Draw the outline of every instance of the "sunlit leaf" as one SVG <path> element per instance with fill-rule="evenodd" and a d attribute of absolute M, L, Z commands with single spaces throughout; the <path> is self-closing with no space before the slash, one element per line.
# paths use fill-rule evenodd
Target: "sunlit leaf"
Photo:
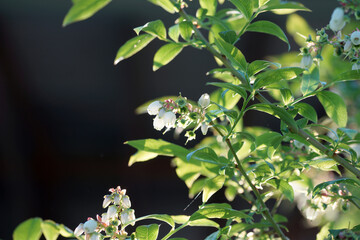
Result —
<path fill-rule="evenodd" d="M 158 235 L 159 229 L 159 225 L 155 224 L 150 224 L 152 225 L 141 226 L 137 227 L 136 230 L 136 238 L 140 240 L 156 240 Z"/>
<path fill-rule="evenodd" d="M 156 53 L 154 57 L 153 71 L 155 71 L 167 64 L 171 61 L 182 51 L 183 47 L 183 45 L 175 43 L 168 43 L 160 48 Z"/>
<path fill-rule="evenodd" d="M 347 123 L 347 111 L 345 103 L 342 97 L 341 97 L 337 94 L 333 92 L 327 91 L 322 91 L 317 93 L 316 94 L 316 95 L 324 108 L 328 116 L 340 127 L 345 127 Z"/>
<path fill-rule="evenodd" d="M 42 234 L 41 227 L 42 219 L 40 218 L 32 218 L 23 222 L 19 225 L 18 225 L 13 233 L 13 240 L 39 240 Z"/>

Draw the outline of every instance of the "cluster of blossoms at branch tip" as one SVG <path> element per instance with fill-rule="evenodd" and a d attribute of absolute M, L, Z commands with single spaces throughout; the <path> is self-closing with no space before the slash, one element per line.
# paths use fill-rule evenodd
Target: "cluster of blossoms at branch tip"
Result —
<path fill-rule="evenodd" d="M 105 239 L 118 240 L 123 240 L 127 238 L 128 234 L 124 229 L 129 223 L 133 225 L 132 221 L 135 220 L 135 213 L 133 209 L 130 209 L 131 203 L 128 195 L 126 195 L 126 189 L 122 189 L 118 186 L 117 188 L 113 188 L 109 189 L 111 194 L 104 196 L 103 208 L 107 208 L 107 212 L 96 216 L 96 220 L 92 218 L 88 218 L 88 220 L 84 223 L 80 223 L 74 231 L 75 236 L 80 236 L 84 235 L 86 240 L 101 240 Z"/>
<path fill-rule="evenodd" d="M 199 127 L 204 135 L 206 135 L 208 130 L 209 125 L 205 120 L 206 109 L 210 104 L 210 98 L 209 94 L 205 93 L 199 99 L 196 106 L 190 103 L 185 97 L 179 96 L 176 100 L 170 99 L 163 101 L 154 101 L 148 106 L 147 111 L 149 115 L 155 115 L 153 122 L 153 126 L 156 130 L 160 131 L 166 127 L 165 133 L 172 128 L 178 128 L 185 129 L 192 125 L 194 126 L 193 130 L 187 131 L 185 135 L 188 139 L 188 141 L 195 139 L 196 135 L 195 132 Z"/>
<path fill-rule="evenodd" d="M 332 45 L 335 49 L 335 55 L 342 56 L 352 62 L 352 70 L 360 70 L 360 33 L 359 29 L 355 29 L 352 33 L 343 35 L 342 30 L 346 24 L 346 23 L 350 21 L 350 17 L 353 13 L 358 21 L 360 18 L 360 1 L 356 1 L 344 0 L 340 3 L 343 7 L 337 7 L 332 14 L 328 26 L 317 31 L 315 41 L 310 35 L 306 40 L 307 46 L 301 49 L 300 55 L 304 55 L 303 56 L 299 65 L 303 68 L 309 69 L 313 63 L 322 60 L 321 52 L 323 47 L 328 44 Z M 336 34 L 330 39 L 329 37 L 325 30 L 331 30 Z"/>

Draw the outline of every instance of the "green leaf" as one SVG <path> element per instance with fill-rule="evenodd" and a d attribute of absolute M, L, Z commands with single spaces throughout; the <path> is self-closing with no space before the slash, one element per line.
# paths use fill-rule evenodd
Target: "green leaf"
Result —
<path fill-rule="evenodd" d="M 220 49 L 220 50 L 236 67 L 240 69 L 244 72 L 246 72 L 247 64 L 246 60 L 244 56 L 240 50 L 231 44 L 230 44 L 219 38 L 216 38 L 215 41 L 216 46 Z"/>
<path fill-rule="evenodd" d="M 280 91 L 282 99 L 284 105 L 287 105 L 293 101 L 294 99 L 293 95 L 290 89 L 286 88 L 282 88 L 281 90 L 280 88 Z"/>
<path fill-rule="evenodd" d="M 181 215 L 173 215 L 175 216 L 171 216 L 177 224 L 183 224 L 187 222 L 189 223 L 185 224 L 188 226 L 207 227 L 213 227 L 218 228 L 221 226 L 215 222 L 211 220 L 207 219 L 201 219 L 190 221 L 189 222 L 190 217 L 191 216 Z"/>
<path fill-rule="evenodd" d="M 179 40 L 180 31 L 179 26 L 180 25 L 176 24 L 169 28 L 168 32 L 169 36 L 173 41 L 178 42 Z"/>
<path fill-rule="evenodd" d="M 217 164 L 219 163 L 218 157 L 214 150 L 212 148 L 208 147 L 205 147 L 198 149 L 188 154 L 186 158 L 187 158 L 188 161 L 192 159 L 197 161 L 201 161 L 210 163 Z"/>
<path fill-rule="evenodd" d="M 193 33 L 193 24 L 191 22 L 185 21 L 183 21 L 179 23 L 179 26 L 180 34 L 184 40 L 189 41 L 190 41 L 191 37 Z"/>
<path fill-rule="evenodd" d="M 315 123 L 317 123 L 317 114 L 314 108 L 310 105 L 306 103 L 298 103 L 294 104 L 294 106 L 297 110 L 298 108 L 298 113 L 302 116 L 310 120 Z"/>
<path fill-rule="evenodd" d="M 347 111 L 345 103 L 342 98 L 340 96 L 333 92 L 327 91 L 323 91 L 316 93 L 316 95 L 324 108 L 328 116 L 340 127 L 345 127 L 347 123 Z"/>
<path fill-rule="evenodd" d="M 63 26 L 66 26 L 72 23 L 79 21 L 84 20 L 92 16 L 98 11 L 104 7 L 109 3 L 112 1 L 110 0 L 76 0 L 78 1 L 73 1 L 73 5 L 70 9 L 69 11 L 66 15 L 63 22 Z"/>
<path fill-rule="evenodd" d="M 120 48 L 117 53 L 116 57 L 114 61 L 114 65 L 118 64 L 119 62 L 132 56 L 141 50 L 149 44 L 155 37 L 149 34 L 144 34 L 137 36 L 129 40 L 123 45 Z"/>
<path fill-rule="evenodd" d="M 360 71 L 358 70 L 352 70 L 350 71 L 349 71 L 339 74 L 334 81 L 329 84 L 331 84 L 344 81 L 347 81 L 360 80 Z"/>
<path fill-rule="evenodd" d="M 191 216 L 189 220 L 192 221 L 200 219 L 213 218 L 225 219 L 236 218 L 246 219 L 251 218 L 251 217 L 244 213 L 245 212 L 234 210 L 229 204 L 223 203 L 221 204 L 209 204 L 205 205 L 200 209 L 193 214 Z"/>
<path fill-rule="evenodd" d="M 310 35 L 314 37 L 316 36 L 315 32 L 309 25 L 304 18 L 296 14 L 293 14 L 288 17 L 286 24 L 286 27 L 287 31 L 294 39 L 296 43 L 300 46 L 304 46 L 306 42 L 305 43 L 306 38 Z"/>
<path fill-rule="evenodd" d="M 318 157 L 313 159 L 309 161 L 308 160 L 308 164 L 313 167 L 319 169 L 323 171 L 334 171 L 339 173 L 337 174 L 342 174 L 338 171 L 340 170 L 337 168 L 337 162 L 334 160 L 330 158 L 324 157 Z"/>
<path fill-rule="evenodd" d="M 230 44 L 234 44 L 238 38 L 236 32 L 232 30 L 228 30 L 228 31 L 219 32 L 218 34 L 220 35 L 223 40 Z"/>
<path fill-rule="evenodd" d="M 253 13 L 253 5 L 251 0 L 230 0 L 232 4 L 236 6 L 237 9 L 244 15 L 247 20 L 251 20 L 250 19 Z"/>
<path fill-rule="evenodd" d="M 58 228 L 56 223 L 50 220 L 46 220 L 41 223 L 41 228 L 44 235 L 46 239 L 47 240 L 56 240 L 58 237 L 60 232 L 59 228 Z"/>
<path fill-rule="evenodd" d="M 249 76 L 253 76 L 272 65 L 277 66 L 275 67 L 280 68 L 281 66 L 280 64 L 263 60 L 256 60 L 252 62 L 251 62 L 248 67 L 247 72 Z"/>
<path fill-rule="evenodd" d="M 173 13 L 178 12 L 177 8 L 172 4 L 170 0 L 147 0 L 150 2 L 161 7 L 165 10 L 170 13 Z"/>
<path fill-rule="evenodd" d="M 269 21 L 258 21 L 251 24 L 247 27 L 246 31 L 256 32 L 265 33 L 273 35 L 277 37 L 281 40 L 288 44 L 288 48 L 290 49 L 290 45 L 288 40 L 285 34 L 279 26 Z"/>
<path fill-rule="evenodd" d="M 71 238 L 69 237 L 73 237 L 75 236 L 72 230 L 62 224 L 57 224 L 57 226 L 59 230 L 60 235 L 64 237 Z"/>
<path fill-rule="evenodd" d="M 318 67 L 314 67 L 309 71 L 311 72 L 306 72 L 303 76 L 302 82 L 301 85 L 301 91 L 303 95 L 306 95 L 311 93 L 315 91 L 318 87 L 320 83 L 320 76 L 319 69 Z"/>
<path fill-rule="evenodd" d="M 177 156 L 184 159 L 186 158 L 186 156 L 189 152 L 188 150 L 182 147 L 172 143 L 170 143 L 160 139 L 159 140 L 153 139 L 144 139 L 140 140 L 135 140 L 124 142 L 127 144 L 139 150 L 156 153 L 160 155 L 169 156 Z"/>
<path fill-rule="evenodd" d="M 156 153 L 144 151 L 138 151 L 138 152 L 132 155 L 129 160 L 128 165 L 128 166 L 132 166 L 134 163 L 139 162 L 144 162 L 155 158 L 159 155 Z"/>
<path fill-rule="evenodd" d="M 277 179 L 273 178 L 266 182 L 283 193 L 286 198 L 288 198 L 292 203 L 294 199 L 294 192 L 292 187 L 289 183 L 284 180 Z"/>
<path fill-rule="evenodd" d="M 140 226 L 136 228 L 136 238 L 140 240 L 156 240 L 158 235 L 159 229 L 159 225 L 155 224 L 151 224 L 151 225 Z"/>
<path fill-rule="evenodd" d="M 222 95 L 222 89 L 220 89 L 215 91 L 210 95 L 210 97 L 211 101 L 223 106 L 223 107 L 227 109 L 231 109 L 236 106 L 241 97 L 239 94 L 234 95 L 232 92 L 226 92 L 225 95 Z M 212 110 L 217 107 L 215 106 L 211 106 L 207 109 L 210 110 Z"/>
<path fill-rule="evenodd" d="M 360 183 L 357 181 L 353 179 L 347 178 L 341 178 L 343 179 L 339 179 L 331 181 L 321 183 L 314 187 L 313 192 L 313 196 L 312 194 L 313 199 L 317 194 L 319 194 L 321 190 L 325 188 L 329 185 L 338 184 L 348 184 L 358 188 L 359 186 L 360 188 Z"/>
<path fill-rule="evenodd" d="M 236 85 L 231 83 L 213 82 L 209 82 L 211 83 L 207 83 L 207 85 L 211 85 L 216 86 L 221 88 L 225 88 L 230 90 L 238 94 L 244 99 L 248 98 L 247 97 L 247 94 L 245 89 L 240 85 Z"/>
<path fill-rule="evenodd" d="M 166 214 L 153 214 L 145 216 L 138 218 L 137 217 L 133 223 L 136 222 L 143 220 L 150 219 L 158 220 L 164 222 L 168 224 L 173 228 L 175 227 L 175 224 L 173 218 Z"/>
<path fill-rule="evenodd" d="M 289 14 L 298 11 L 311 11 L 310 9 L 306 8 L 303 4 L 296 2 L 274 1 L 276 3 L 272 4 L 269 4 L 265 9 L 264 7 L 264 11 L 272 11 L 277 14 L 281 15 L 284 14 Z"/>
<path fill-rule="evenodd" d="M 160 20 L 157 20 L 146 23 L 145 25 L 135 28 L 134 29 L 135 33 L 139 35 L 140 32 L 143 31 L 152 35 L 159 38 L 159 39 L 164 40 L 166 39 L 166 29 L 162 21 Z"/>
<path fill-rule="evenodd" d="M 199 1 L 201 8 L 206 9 L 207 11 L 207 15 L 211 16 L 215 15 L 216 11 L 217 4 L 217 0 L 199 0 Z"/>
<path fill-rule="evenodd" d="M 156 53 L 154 57 L 153 71 L 155 71 L 167 64 L 171 61 L 182 51 L 183 47 L 181 44 L 173 43 L 168 43 L 160 48 Z"/>
<path fill-rule="evenodd" d="M 271 104 L 259 103 L 261 104 L 255 104 L 249 107 L 248 109 L 253 109 L 255 110 L 264 112 L 279 118 L 283 121 L 290 127 L 297 129 L 297 125 L 295 121 L 291 115 L 284 109 Z"/>
<path fill-rule="evenodd" d="M 291 80 L 297 78 L 304 70 L 304 69 L 296 67 L 285 67 L 287 68 L 283 68 L 272 70 L 267 71 L 258 75 L 258 77 L 255 81 L 254 86 L 255 90 L 278 82 L 282 80 Z"/>
<path fill-rule="evenodd" d="M 225 182 L 225 178 L 227 178 L 223 175 L 219 175 L 214 178 L 206 180 L 205 183 L 205 185 L 203 191 L 202 199 L 203 203 L 207 202 L 212 195 L 222 188 Z"/>
<path fill-rule="evenodd" d="M 204 240 L 217 240 L 220 236 L 220 231 L 219 230 L 215 232 L 214 232 L 206 237 Z"/>
<path fill-rule="evenodd" d="M 13 233 L 13 240 L 39 240 L 42 234 L 41 229 L 42 218 L 32 218 L 23 222 L 19 225 L 18 225 Z"/>

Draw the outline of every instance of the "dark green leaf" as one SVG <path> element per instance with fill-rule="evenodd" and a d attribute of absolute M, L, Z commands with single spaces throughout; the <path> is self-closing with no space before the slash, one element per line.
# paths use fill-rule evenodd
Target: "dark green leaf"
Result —
<path fill-rule="evenodd" d="M 205 183 L 203 191 L 202 199 L 203 203 L 207 202 L 212 195 L 222 188 L 225 182 L 225 178 L 227 178 L 223 175 L 219 175 L 214 178 L 206 180 Z M 191 219 L 194 220 L 196 219 Z"/>
<path fill-rule="evenodd" d="M 324 108 L 328 116 L 340 127 L 345 127 L 347 123 L 347 111 L 346 106 L 344 100 L 340 96 L 333 92 L 327 91 L 324 91 L 316 93 L 316 95 Z"/>
<path fill-rule="evenodd" d="M 41 229 L 42 218 L 32 218 L 23 222 L 19 225 L 18 225 L 13 233 L 13 240 L 39 240 L 42 234 Z"/>
<path fill-rule="evenodd" d="M 191 22 L 185 21 L 183 21 L 179 23 L 179 27 L 180 33 L 182 37 L 184 40 L 189 41 L 193 33 L 193 24 Z"/>
<path fill-rule="evenodd" d="M 221 88 L 225 88 L 231 90 L 236 93 L 237 93 L 244 99 L 248 98 L 247 97 L 247 94 L 245 89 L 240 85 L 235 85 L 231 83 L 212 82 L 211 82 L 209 83 L 207 83 L 207 85 L 211 85 L 216 86 Z"/>
<path fill-rule="evenodd" d="M 269 21 L 258 21 L 251 24 L 247 27 L 246 31 L 256 32 L 265 33 L 273 35 L 277 37 L 281 40 L 288 44 L 288 48 L 290 49 L 290 45 L 287 38 L 285 34 L 279 26 Z"/>
<path fill-rule="evenodd" d="M 247 72 L 249 76 L 253 76 L 263 70 L 267 68 L 272 65 L 276 66 L 278 68 L 282 66 L 280 64 L 267 61 L 263 60 L 256 60 L 252 62 L 251 62 L 248 67 Z"/>
<path fill-rule="evenodd" d="M 306 103 L 298 103 L 294 104 L 294 106 L 297 110 L 298 108 L 298 113 L 304 117 L 314 122 L 315 123 L 317 123 L 317 114 L 314 108 L 310 105 Z"/>
<path fill-rule="evenodd" d="M 155 71 L 159 69 L 161 67 L 167 64 L 171 61 L 182 51 L 183 47 L 181 44 L 173 43 L 168 43 L 160 48 L 156 53 L 154 57 L 153 71 Z"/>
<path fill-rule="evenodd" d="M 313 92 L 314 91 L 319 87 L 320 81 L 319 71 L 318 67 L 313 67 L 310 72 L 306 72 L 303 76 L 301 87 L 301 91 L 303 95 L 306 95 Z"/>
<path fill-rule="evenodd" d="M 289 67 L 287 68 L 283 68 L 272 70 L 267 71 L 258 75 L 258 77 L 255 81 L 254 86 L 254 88 L 258 89 L 278 82 L 282 80 L 291 80 L 297 78 L 304 70 L 305 69 L 294 67 Z"/>
<path fill-rule="evenodd" d="M 141 50 L 149 44 L 155 37 L 149 34 L 144 34 L 137 36 L 129 40 L 123 45 L 122 45 L 118 51 L 115 59 L 114 62 L 115 65 L 119 63 L 121 61 L 132 56 Z"/>
<path fill-rule="evenodd" d="M 216 46 L 220 49 L 220 50 L 236 67 L 240 69 L 244 72 L 246 72 L 247 64 L 246 60 L 244 56 L 240 50 L 231 44 L 230 44 L 219 38 L 215 39 L 215 41 Z"/>
<path fill-rule="evenodd" d="M 150 2 L 161 7 L 165 10 L 169 12 L 169 13 L 173 13 L 178 12 L 177 8 L 172 4 L 170 0 L 147 0 Z"/>
<path fill-rule="evenodd" d="M 315 197 L 318 193 L 319 194 L 321 190 L 325 188 L 329 185 L 336 184 L 347 184 L 351 185 L 355 187 L 360 187 L 360 183 L 357 181 L 353 179 L 347 178 L 343 178 L 341 179 L 334 180 L 332 181 L 324 182 L 315 186 L 313 190 L 313 195 L 311 196 Z"/>
<path fill-rule="evenodd" d="M 199 1 L 201 8 L 206 9 L 207 11 L 207 15 L 213 16 L 214 14 L 215 16 L 217 4 L 217 0 L 199 0 Z"/>
<path fill-rule="evenodd" d="M 109 3 L 112 1 L 110 0 L 76 0 L 78 1 L 73 1 L 73 5 L 69 11 L 66 15 L 64 20 L 63 22 L 63 26 L 66 26 L 72 23 L 79 21 L 84 20 L 92 16 L 98 11 L 104 7 Z"/>
<path fill-rule="evenodd" d="M 294 199 L 294 192 L 292 187 L 289 183 L 284 180 L 276 179 L 273 178 L 266 182 L 283 193 L 286 198 L 288 198 L 292 203 Z"/>
<path fill-rule="evenodd" d="M 228 30 L 228 31 L 219 32 L 219 34 L 222 38 L 225 41 L 230 44 L 234 44 L 238 38 L 236 32 L 232 30 Z"/>
<path fill-rule="evenodd" d="M 331 85 L 335 83 L 345 81 L 349 81 L 360 80 L 360 71 L 358 70 L 351 70 L 353 71 L 349 71 L 339 74 L 334 81 L 329 84 Z"/>
<path fill-rule="evenodd" d="M 235 5 L 238 10 L 245 16 L 247 20 L 251 20 L 250 19 L 253 13 L 253 4 L 251 0 L 229 0 L 231 1 L 233 5 Z"/>
<path fill-rule="evenodd" d="M 135 28 L 134 27 L 134 31 L 138 34 L 142 31 L 144 31 L 158 38 L 163 40 L 166 39 L 166 29 L 162 21 L 160 20 L 157 20 L 146 23 L 145 25 Z"/>
<path fill-rule="evenodd" d="M 155 224 L 150 224 L 152 225 L 141 226 L 137 227 L 136 230 L 136 238 L 140 240 L 156 240 L 158 235 L 159 229 L 159 225 Z"/>
<path fill-rule="evenodd" d="M 204 240 L 217 240 L 220 236 L 220 231 L 219 230 L 207 236 Z"/>

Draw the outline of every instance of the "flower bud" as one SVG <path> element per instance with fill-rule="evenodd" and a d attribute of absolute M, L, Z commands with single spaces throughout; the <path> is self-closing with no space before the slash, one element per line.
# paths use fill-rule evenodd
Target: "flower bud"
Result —
<path fill-rule="evenodd" d="M 338 7 L 333 11 L 329 25 L 331 30 L 335 31 L 335 32 L 339 31 L 344 27 L 346 23 L 344 17 L 344 10 L 342 8 Z"/>
<path fill-rule="evenodd" d="M 344 48 L 344 52 L 348 52 L 352 47 L 352 44 L 351 40 L 347 40 L 345 43 Z"/>
<path fill-rule="evenodd" d="M 159 130 L 157 131 L 161 131 L 164 127 L 165 125 L 164 120 L 157 115 L 154 119 L 153 121 L 153 125 L 154 129 Z"/>
<path fill-rule="evenodd" d="M 163 106 L 163 104 L 159 101 L 155 101 L 153 102 L 148 106 L 147 111 L 149 115 L 156 115 L 160 112 L 159 111 Z"/>
<path fill-rule="evenodd" d="M 86 234 L 93 233 L 97 227 L 97 221 L 93 220 L 95 219 L 91 219 L 89 220 L 86 222 L 85 222 L 83 226 L 84 230 L 84 231 Z"/>
<path fill-rule="evenodd" d="M 80 223 L 76 228 L 74 231 L 74 235 L 76 236 L 80 236 L 84 231 L 84 224 L 82 223 Z"/>
<path fill-rule="evenodd" d="M 198 101 L 198 104 L 203 108 L 205 108 L 209 106 L 210 102 L 210 98 L 209 94 L 205 93 L 206 94 L 202 94 Z"/>
<path fill-rule="evenodd" d="M 350 38 L 352 43 L 355 45 L 359 45 L 360 43 L 360 31 L 358 30 L 356 31 L 355 31 L 351 34 Z"/>
<path fill-rule="evenodd" d="M 112 205 L 108 207 L 107 215 L 108 219 L 111 219 L 116 217 L 117 215 L 117 207 L 116 205 Z"/>
<path fill-rule="evenodd" d="M 131 207 L 131 203 L 129 197 L 126 195 L 125 195 L 122 200 L 122 207 L 126 209 Z"/>
<path fill-rule="evenodd" d="M 352 66 L 352 70 L 360 70 L 360 63 L 354 63 Z"/>
<path fill-rule="evenodd" d="M 204 121 L 201 125 L 201 131 L 203 135 L 206 135 L 209 127 Z"/>
<path fill-rule="evenodd" d="M 311 55 L 304 55 L 301 60 L 300 65 L 301 68 L 305 68 L 308 69 L 312 66 L 313 60 Z"/>
<path fill-rule="evenodd" d="M 120 216 L 121 220 L 121 223 L 124 225 L 131 221 L 135 220 L 135 213 L 134 215 L 135 211 L 132 209 L 128 209 L 124 211 L 123 211 Z"/>
<path fill-rule="evenodd" d="M 104 198 L 103 204 L 103 208 L 104 208 L 108 207 L 111 202 L 111 196 L 109 195 L 105 195 Z"/>
<path fill-rule="evenodd" d="M 163 121 L 165 125 L 168 129 L 171 128 L 175 127 L 176 117 L 176 115 L 172 112 L 165 112 L 164 116 L 163 117 Z"/>

